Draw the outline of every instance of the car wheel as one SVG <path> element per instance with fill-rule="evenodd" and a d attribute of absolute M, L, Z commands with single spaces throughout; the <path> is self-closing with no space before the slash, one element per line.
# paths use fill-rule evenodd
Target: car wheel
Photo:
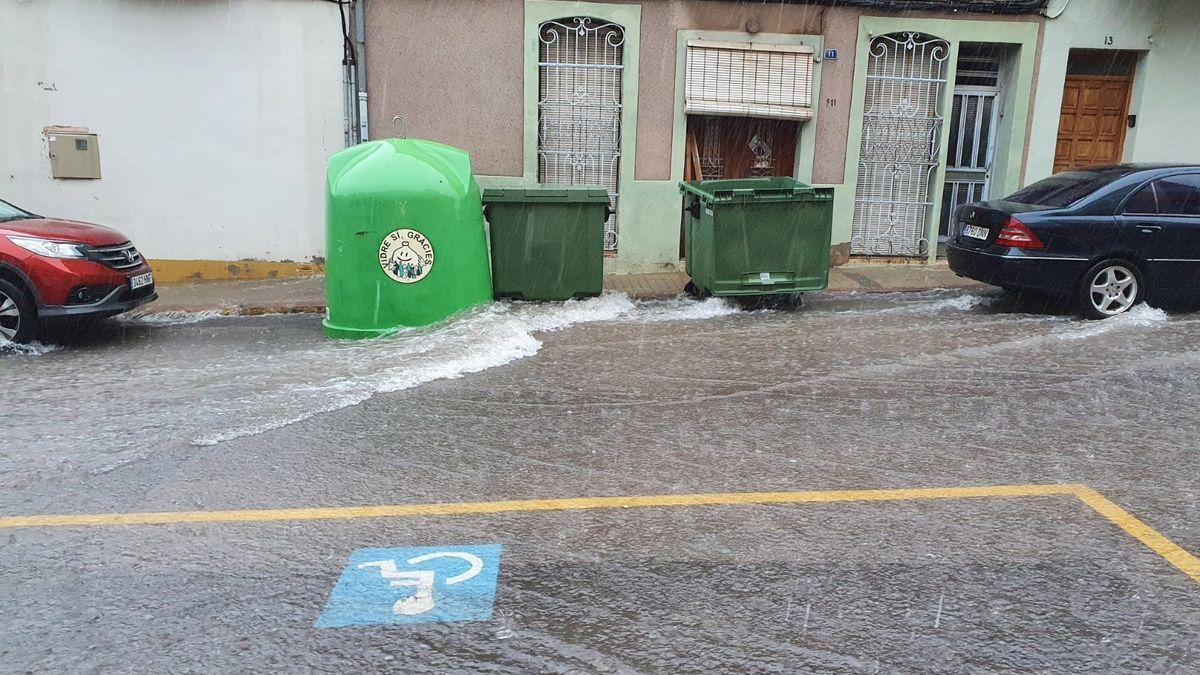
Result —
<path fill-rule="evenodd" d="M 1126 312 L 1142 300 L 1143 286 L 1142 276 L 1136 266 L 1124 260 L 1112 259 L 1102 262 L 1092 267 L 1081 280 L 1078 297 L 1078 305 L 1081 312 L 1085 317 L 1093 319 L 1104 319 Z"/>
<path fill-rule="evenodd" d="M 28 293 L 20 287 L 6 280 L 0 279 L 0 347 L 13 343 L 23 344 L 29 342 L 34 337 L 36 326 L 36 312 L 34 304 Z"/>

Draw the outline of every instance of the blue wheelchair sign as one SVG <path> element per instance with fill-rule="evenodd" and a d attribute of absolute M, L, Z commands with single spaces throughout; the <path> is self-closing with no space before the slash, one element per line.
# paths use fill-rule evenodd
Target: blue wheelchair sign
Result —
<path fill-rule="evenodd" d="M 501 551 L 501 544 L 450 547 L 368 548 L 355 550 L 331 593 L 328 603 L 315 624 L 319 628 L 361 625 L 472 621 L 491 619 Z"/>

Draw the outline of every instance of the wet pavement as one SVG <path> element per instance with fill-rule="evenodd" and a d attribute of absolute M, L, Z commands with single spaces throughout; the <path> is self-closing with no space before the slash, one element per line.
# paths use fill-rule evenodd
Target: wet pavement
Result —
<path fill-rule="evenodd" d="M 1145 308 L 1105 322 L 1085 322 L 1050 308 L 997 295 L 944 292 L 813 297 L 800 311 L 744 311 L 718 300 L 633 302 L 621 295 L 557 305 L 493 305 L 447 324 L 366 343 L 334 344 L 320 337 L 318 315 L 223 317 L 185 315 L 108 322 L 99 335 L 0 356 L 6 428 L 0 466 L 0 515 L 201 512 L 199 523 L 0 526 L 0 661 L 7 670 L 57 670 L 580 671 L 1192 671 L 1200 660 L 1200 582 L 1070 494 L 820 501 L 763 504 L 729 495 L 704 506 L 649 499 L 645 507 L 522 510 L 485 504 L 451 516 L 426 507 L 383 518 L 364 512 L 207 522 L 202 514 L 218 510 L 425 505 L 611 496 L 1065 484 L 1089 485 L 1192 555 L 1199 552 L 1200 315 Z M 363 548 L 488 546 L 502 545 L 490 619 L 474 621 L 315 628 L 352 553 Z M 434 599 L 453 597 L 453 586 L 436 585 Z M 388 601 L 405 595 L 380 582 Z"/>

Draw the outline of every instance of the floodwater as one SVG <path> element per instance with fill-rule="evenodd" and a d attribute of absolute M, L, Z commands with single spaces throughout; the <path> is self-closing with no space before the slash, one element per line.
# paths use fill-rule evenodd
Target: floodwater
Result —
<path fill-rule="evenodd" d="M 575 324 L 600 321 L 653 322 L 707 319 L 736 313 L 738 308 L 720 299 L 634 302 L 621 293 L 555 304 L 491 303 L 429 328 L 405 329 L 385 338 L 362 341 L 332 341 L 322 338 L 318 316 L 237 318 L 214 312 L 149 314 L 115 319 L 103 325 L 98 336 L 89 336 L 70 346 L 38 344 L 14 347 L 0 354 L 0 387 L 6 394 L 7 445 L 12 451 L 0 466 L 0 488 L 19 474 L 38 470 L 45 445 L 78 450 L 55 458 L 73 470 L 106 471 L 152 447 L 181 440 L 202 447 L 288 425 L 316 415 L 355 405 L 377 394 L 407 389 L 430 381 L 459 377 L 535 355 L 542 344 L 535 334 L 562 330 Z M 79 412 L 68 416 L 58 414 L 66 407 Z"/>
<path fill-rule="evenodd" d="M 620 295 L 556 304 L 492 304 L 436 326 L 366 342 L 329 342 L 320 334 L 320 317 L 178 315 L 109 321 L 99 336 L 0 355 L 6 427 L 0 470 L 0 514 L 41 514 L 364 506 L 644 495 L 1074 484 L 1094 488 L 1187 552 L 1200 552 L 1200 314 L 1144 308 L 1097 323 L 998 293 L 937 292 L 812 296 L 803 309 L 746 311 L 721 300 L 634 302 Z M 464 515 L 0 530 L 0 661 L 37 670 L 260 670 L 278 666 L 323 671 L 752 671 L 953 672 L 992 670 L 1187 672 L 1200 653 L 1200 585 L 1187 573 L 1071 496 L 1026 496 L 917 501 L 619 508 Z M 322 628 L 315 625 L 352 552 L 368 547 L 502 545 L 492 618 L 458 623 Z"/>
<path fill-rule="evenodd" d="M 325 340 L 317 316 L 227 317 L 215 312 L 155 314 L 116 319 L 103 325 L 98 336 L 88 336 L 65 346 L 36 344 L 0 353 L 0 390 L 5 392 L 7 452 L 0 466 L 0 489 L 42 472 L 73 471 L 104 472 L 163 444 L 206 446 L 260 433 L 357 404 L 379 394 L 409 389 L 431 381 L 460 377 L 534 356 L 543 344 L 539 336 L 581 324 L 604 322 L 625 325 L 677 322 L 687 332 L 692 322 L 706 322 L 705 332 L 730 327 L 744 332 L 758 325 L 806 344 L 818 339 L 930 343 L 916 358 L 925 366 L 956 361 L 955 357 L 1060 352 L 1068 359 L 1088 340 L 1111 348 L 1114 340 L 1171 340 L 1192 330 L 1200 318 L 1189 315 L 1174 316 L 1144 305 L 1127 315 L 1103 322 L 1085 322 L 1065 314 L 1027 312 L 1001 296 L 932 291 L 814 298 L 800 311 L 744 310 L 724 299 L 633 302 L 621 293 L 562 303 L 492 303 L 429 328 L 405 329 L 382 339 L 352 342 Z M 938 347 L 937 325 L 956 329 L 969 321 L 973 335 L 968 344 Z M 40 449 L 48 446 L 75 450 L 47 457 Z M 846 368 L 855 367 L 854 356 L 847 352 Z"/>

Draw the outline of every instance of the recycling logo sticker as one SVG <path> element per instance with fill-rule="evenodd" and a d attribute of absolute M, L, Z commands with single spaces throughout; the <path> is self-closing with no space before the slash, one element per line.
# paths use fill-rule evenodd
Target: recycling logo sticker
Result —
<path fill-rule="evenodd" d="M 413 229 L 402 228 L 393 231 L 384 237 L 379 247 L 379 263 L 387 276 L 400 283 L 416 283 L 428 275 L 434 263 L 435 257 L 432 245 L 422 233 Z"/>

